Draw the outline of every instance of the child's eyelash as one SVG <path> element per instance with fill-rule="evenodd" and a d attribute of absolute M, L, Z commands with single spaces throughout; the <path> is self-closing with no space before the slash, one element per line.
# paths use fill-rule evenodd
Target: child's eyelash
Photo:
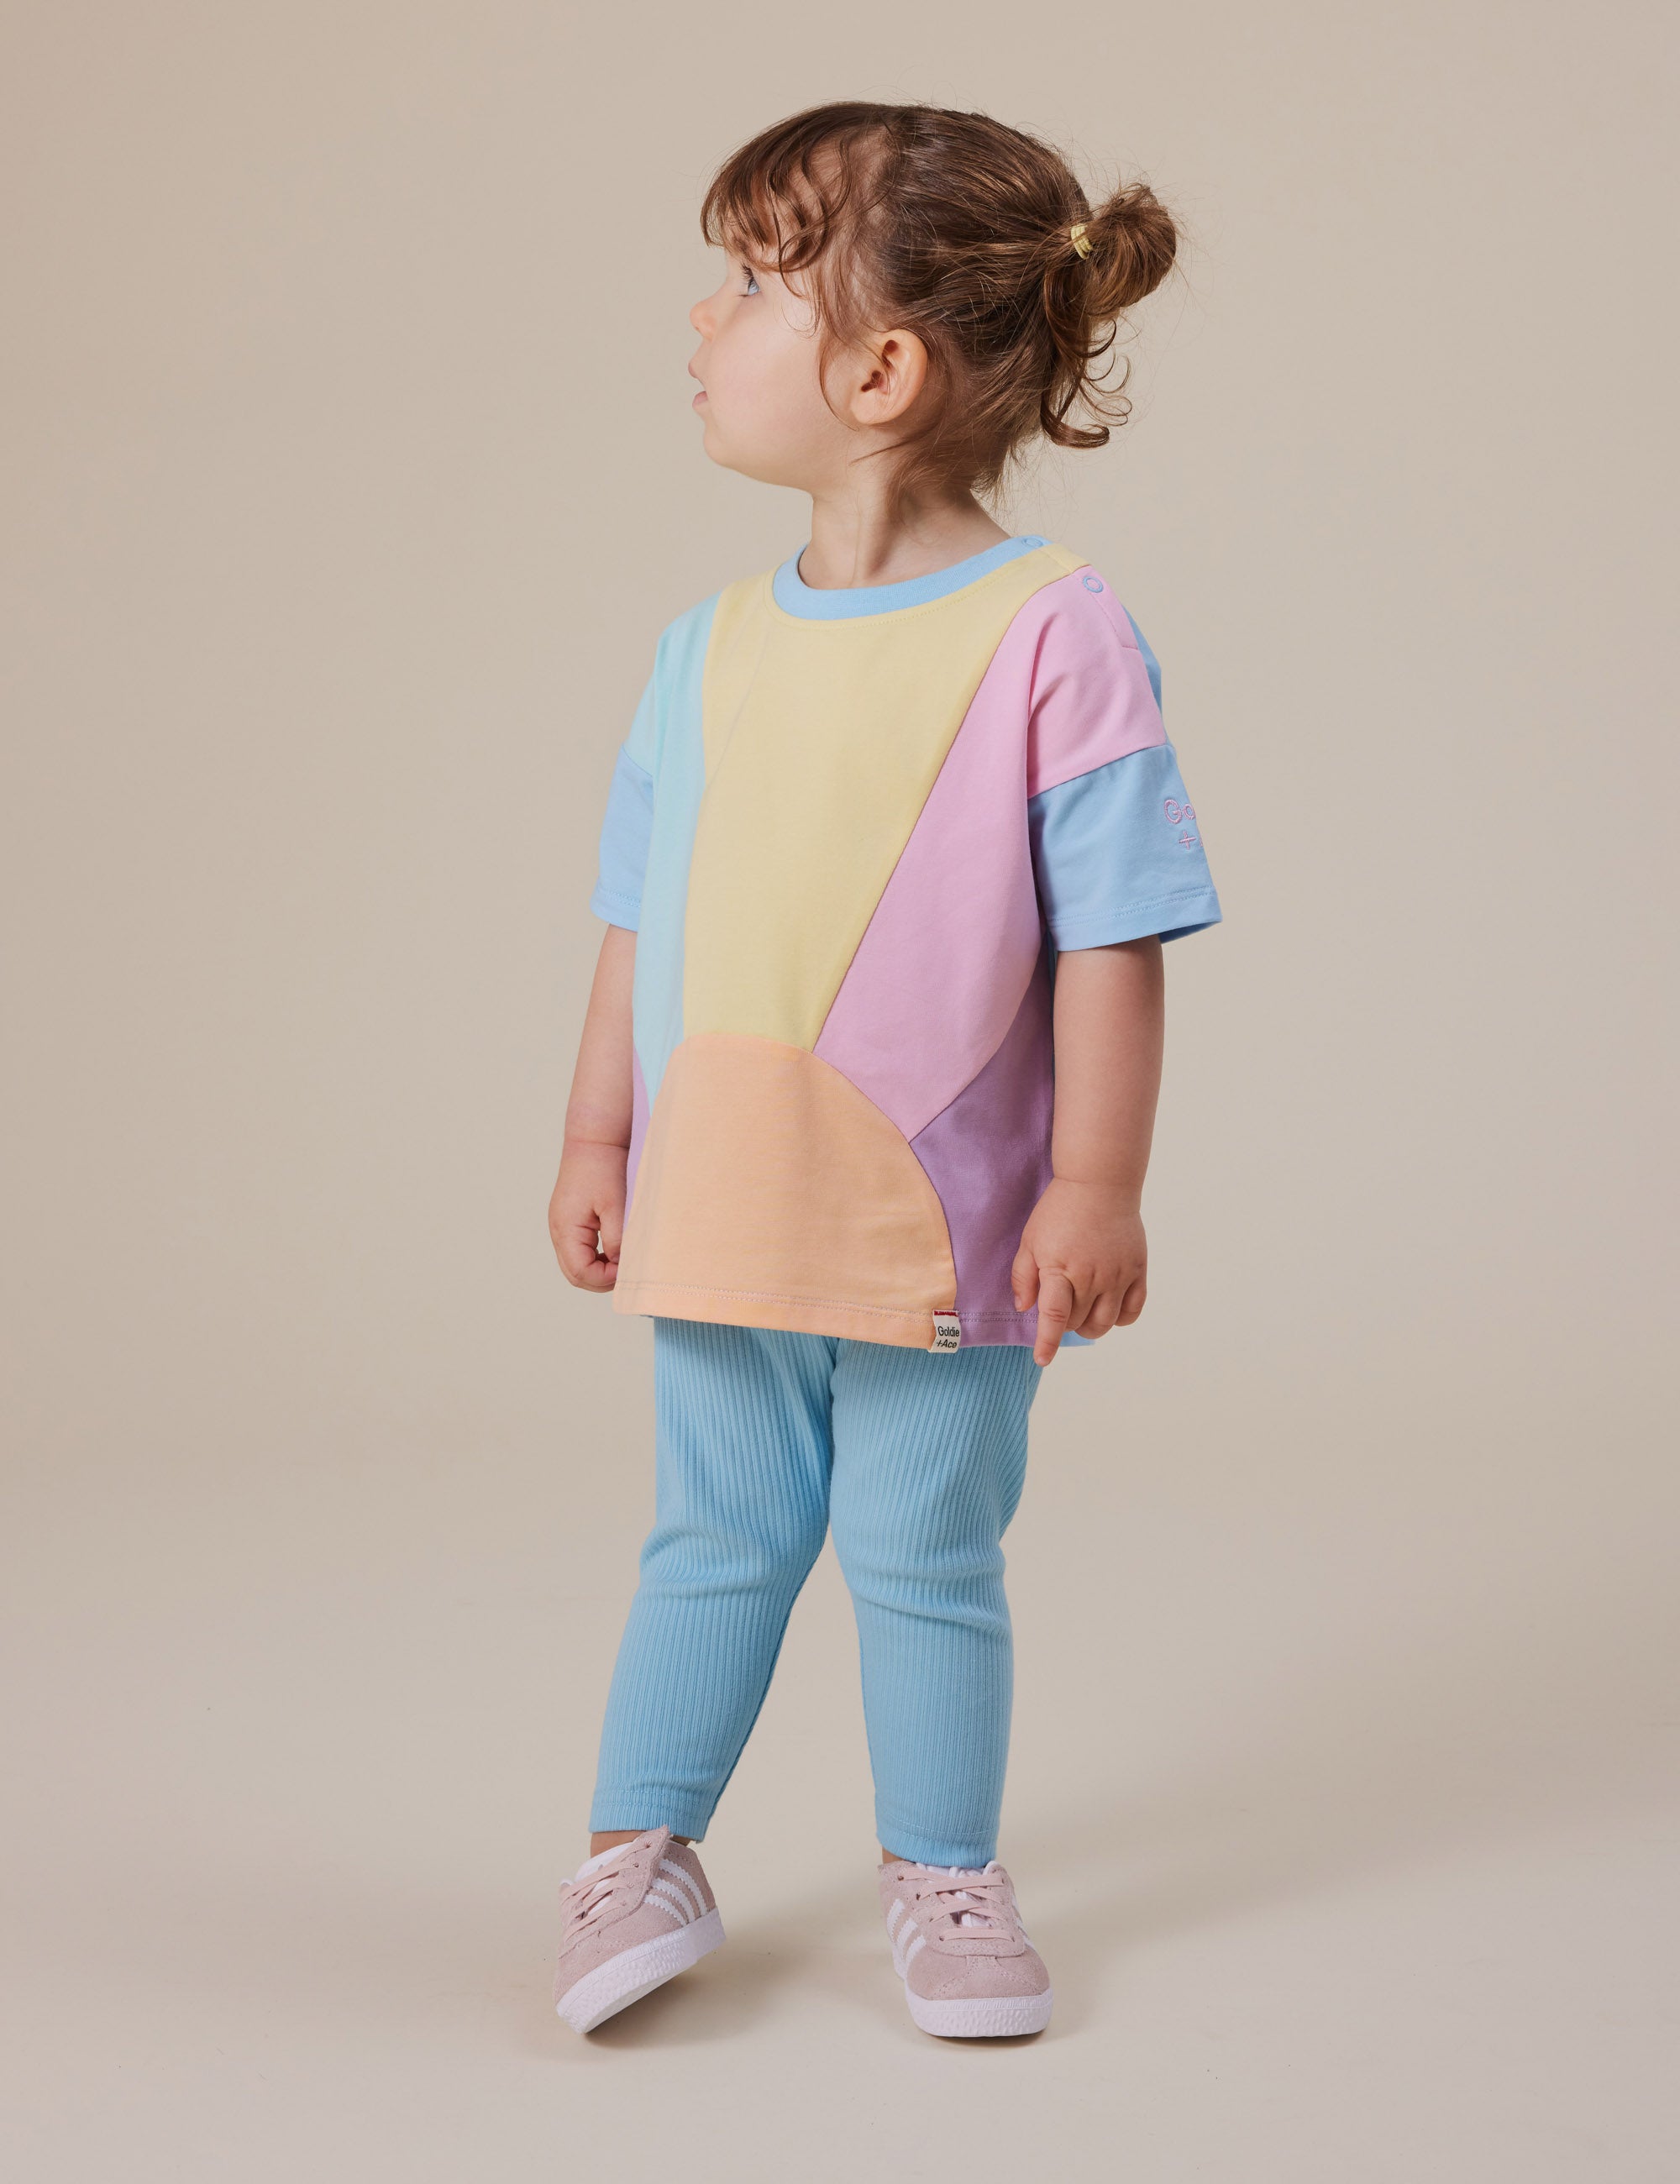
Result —
<path fill-rule="evenodd" d="M 758 282 L 751 267 L 743 261 L 740 268 L 747 284 L 743 294 L 751 295 L 760 292 Z"/>

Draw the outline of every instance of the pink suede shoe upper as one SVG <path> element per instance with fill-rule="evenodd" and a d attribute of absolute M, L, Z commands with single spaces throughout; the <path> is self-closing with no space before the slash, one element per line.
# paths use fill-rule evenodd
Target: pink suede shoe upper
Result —
<path fill-rule="evenodd" d="M 1005 1869 L 994 1862 L 982 1869 L 946 1869 L 892 1860 L 880 1867 L 879 1891 L 897 1967 L 912 1993 L 929 2001 L 974 2001 L 1048 1993 L 1049 1972 L 1021 1927 L 1012 1883 Z"/>
<path fill-rule="evenodd" d="M 672 1841 L 668 1829 L 659 1827 L 624 1846 L 609 1863 L 569 1881 L 561 1887 L 562 1935 L 554 1992 L 557 2004 L 576 1983 L 613 1957 L 654 1939 L 674 1934 L 715 1909 L 715 1902 L 693 1849 Z"/>

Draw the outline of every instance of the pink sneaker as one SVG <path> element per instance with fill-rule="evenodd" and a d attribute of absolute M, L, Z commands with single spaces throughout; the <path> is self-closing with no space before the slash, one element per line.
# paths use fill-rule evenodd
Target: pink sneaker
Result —
<path fill-rule="evenodd" d="M 575 2031 L 586 2032 L 698 1961 L 726 1938 L 714 1898 L 693 1848 L 672 1841 L 669 1829 L 660 1827 L 587 1862 L 560 1890 L 563 1929 L 554 1992 L 557 2013 Z"/>
<path fill-rule="evenodd" d="M 895 1860 L 881 1865 L 879 1886 L 896 1969 L 904 1981 L 909 2010 L 918 2028 L 943 2037 L 987 2037 L 1037 2033 L 1049 2025 L 1054 1997 L 1047 1970 L 1021 1927 L 1012 1882 L 995 1860 L 981 1869 L 933 1867 Z"/>

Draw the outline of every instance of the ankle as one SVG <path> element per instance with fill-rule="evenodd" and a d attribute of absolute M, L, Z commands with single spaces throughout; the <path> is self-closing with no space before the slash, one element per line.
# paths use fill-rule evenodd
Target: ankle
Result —
<path fill-rule="evenodd" d="M 592 1857 L 637 1840 L 647 1830 L 597 1832 L 591 1836 L 589 1855 Z M 689 1844 L 693 1839 L 674 1835 L 671 1840 L 685 1845 Z"/>
<path fill-rule="evenodd" d="M 881 1851 L 881 1864 L 902 1863 L 918 1865 L 927 1864 L 928 1861 L 904 1857 L 888 1850 L 883 1847 Z M 951 1868 L 950 1870 L 973 1871 L 984 1871 L 987 1861 L 982 1861 L 974 1865 Z"/>

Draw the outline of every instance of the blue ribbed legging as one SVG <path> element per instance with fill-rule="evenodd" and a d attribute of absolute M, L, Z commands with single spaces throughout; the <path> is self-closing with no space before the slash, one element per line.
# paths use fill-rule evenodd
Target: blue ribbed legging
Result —
<path fill-rule="evenodd" d="M 982 1865 L 995 1853 L 1012 1700 L 1012 1645 L 999 1544 L 1024 1483 L 1028 1412 L 1042 1373 L 1025 1347 L 982 1345 L 949 1354 L 826 1337 L 662 1318 L 655 1321 L 656 1514 L 609 1691 L 591 1826 L 598 1832 L 665 1826 L 700 1838 L 741 1753 L 766 1693 L 791 1609 L 832 1523 L 838 1560 L 854 1604 L 880 1842 L 897 1855 L 940 1864 Z"/>

